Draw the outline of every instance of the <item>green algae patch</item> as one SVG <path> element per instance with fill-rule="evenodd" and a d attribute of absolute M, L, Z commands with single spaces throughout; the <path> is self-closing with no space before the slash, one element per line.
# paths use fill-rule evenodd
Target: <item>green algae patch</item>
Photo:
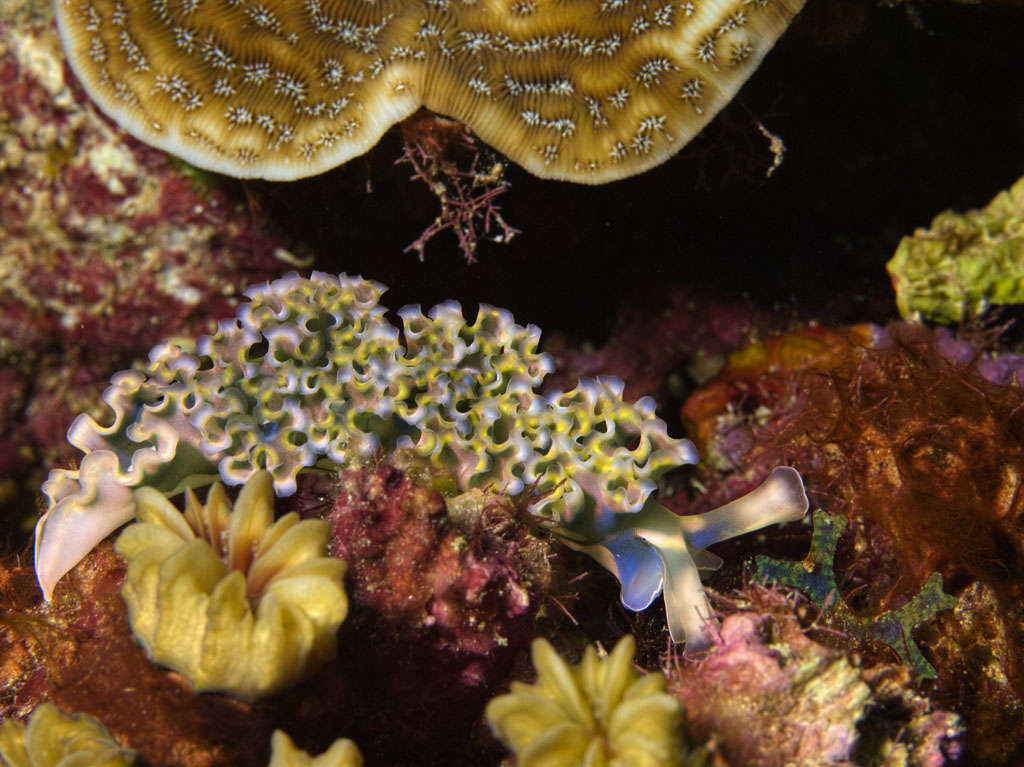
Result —
<path fill-rule="evenodd" d="M 939 611 L 956 607 L 958 600 L 942 591 L 943 580 L 940 573 L 932 573 L 919 593 L 903 606 L 871 616 L 855 615 L 842 598 L 833 567 L 836 544 L 848 521 L 842 516 L 816 510 L 813 514 L 814 533 L 810 552 L 803 561 L 783 561 L 764 556 L 756 556 L 756 578 L 776 582 L 801 590 L 821 610 L 820 621 L 858 640 L 882 642 L 893 649 L 904 664 L 912 668 L 920 678 L 931 679 L 937 676 L 935 669 L 924 657 L 912 638 L 912 629 L 934 616 Z"/>
<path fill-rule="evenodd" d="M 956 323 L 978 317 L 991 307 L 1024 303 L 1024 178 L 1020 178 L 1009 190 L 1000 192 L 985 208 L 961 213 L 946 211 L 938 215 L 928 229 L 919 229 L 912 235 L 903 238 L 887 266 L 896 294 L 898 310 L 903 318 L 917 318 L 946 323 Z"/>

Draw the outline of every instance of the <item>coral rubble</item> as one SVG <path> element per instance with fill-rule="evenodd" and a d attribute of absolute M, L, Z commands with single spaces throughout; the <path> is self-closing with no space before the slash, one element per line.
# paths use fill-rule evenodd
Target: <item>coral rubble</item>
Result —
<path fill-rule="evenodd" d="M 421 479 L 415 480 L 415 466 L 402 470 L 390 462 L 373 468 L 349 469 L 340 475 L 329 517 L 332 529 L 332 552 L 347 561 L 351 613 L 340 634 L 340 654 L 360 659 L 350 671 L 362 702 L 356 714 L 357 741 L 398 762 L 410 749 L 439 761 L 461 744 L 495 688 L 506 678 L 516 658 L 530 643 L 552 579 L 552 541 L 530 524 L 525 509 L 494 492 L 478 490 L 446 499 Z M 424 669 L 430 669 L 431 685 L 420 684 Z"/>
<path fill-rule="evenodd" d="M 237 176 L 287 180 L 320 173 L 370 149 L 389 127 L 422 106 L 465 122 L 486 141 L 538 176 L 597 184 L 641 172 L 674 155 L 731 99 L 804 4 L 799 0 L 699 0 L 685 3 L 582 0 L 556 4 L 500 0 L 486 4 L 392 0 L 370 8 L 361 0 L 331 3 L 275 0 L 253 5 L 219 1 L 151 6 L 140 0 L 60 0 L 55 8 L 71 64 L 94 99 L 135 136 L 202 167 Z"/>
<path fill-rule="evenodd" d="M 440 637 L 440 642 L 458 652 L 486 656 L 509 643 L 509 637 L 529 634 L 536 609 L 535 595 L 543 592 L 550 578 L 549 542 L 530 532 L 506 497 L 485 491 L 474 491 L 445 500 L 439 492 L 420 487 L 408 474 L 386 463 L 374 470 L 356 469 L 343 472 L 333 510 L 329 515 L 334 553 L 349 562 L 354 600 L 384 620 L 405 624 L 408 630 L 429 629 Z"/>
<path fill-rule="evenodd" d="M 818 767 L 825 764 L 868 764 L 889 767 L 939 767 L 947 756 L 959 755 L 960 722 L 955 714 L 936 708 L 913 692 L 908 675 L 900 673 L 901 667 L 886 665 L 864 670 L 849 656 L 811 640 L 797 614 L 802 613 L 800 595 L 754 583 L 730 598 L 716 600 L 725 613 L 714 647 L 704 661 L 696 665 L 672 654 L 665 661 L 669 692 L 685 705 L 688 725 L 695 739 L 708 739 L 718 763 L 767 767 Z"/>

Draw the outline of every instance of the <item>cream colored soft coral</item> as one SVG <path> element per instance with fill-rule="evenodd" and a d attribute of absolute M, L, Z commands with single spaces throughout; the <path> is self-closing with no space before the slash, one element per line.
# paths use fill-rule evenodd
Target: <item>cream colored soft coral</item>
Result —
<path fill-rule="evenodd" d="M 188 489 L 184 516 L 160 492 L 148 487 L 134 491 L 139 522 L 128 527 L 117 540 L 116 549 L 129 563 L 123 591 L 133 632 L 154 661 L 181 673 L 199 691 L 218 691 L 249 700 L 275 694 L 336 655 L 336 630 L 347 614 L 347 600 L 342 586 L 345 562 L 326 556 L 328 524 L 321 520 L 304 520 L 292 512 L 273 522 L 274 488 L 269 474 L 260 471 L 244 484 L 233 510 L 221 484 L 212 486 L 204 507 Z"/>
<path fill-rule="evenodd" d="M 363 767 L 364 762 L 360 751 L 353 741 L 346 739 L 337 739 L 326 751 L 315 757 L 298 748 L 287 734 L 280 730 L 274 730 L 271 742 L 271 759 L 267 767 Z"/>
<path fill-rule="evenodd" d="M 533 641 L 532 657 L 539 679 L 532 685 L 513 682 L 510 693 L 491 700 L 485 714 L 495 736 L 516 753 L 518 767 L 678 767 L 700 764 L 704 750 L 691 751 L 684 738 L 682 705 L 665 692 L 665 678 L 659 673 L 643 675 L 632 667 L 635 643 L 629 634 L 620 640 L 612 652 L 602 660 L 594 647 L 588 647 L 579 666 L 568 667 L 544 638 Z"/>
<path fill-rule="evenodd" d="M 102 723 L 87 714 L 68 714 L 52 703 L 43 703 L 34 710 L 27 724 L 11 718 L 0 725 L 0 764 L 4 767 L 128 767 L 135 763 L 135 752 L 121 747 Z"/>

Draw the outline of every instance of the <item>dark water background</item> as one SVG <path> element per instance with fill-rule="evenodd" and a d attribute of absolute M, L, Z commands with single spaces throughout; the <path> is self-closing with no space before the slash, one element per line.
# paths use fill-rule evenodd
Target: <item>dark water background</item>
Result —
<path fill-rule="evenodd" d="M 980 207 L 1024 173 L 1024 11 L 1010 7 L 924 2 L 888 7 L 836 0 L 812 0 L 734 101 L 683 153 L 651 172 L 597 188 L 536 179 L 514 166 L 507 172 L 513 188 L 499 200 L 506 220 L 523 231 L 508 245 L 482 243 L 478 263 L 467 267 L 448 233 L 428 244 L 424 263 L 402 251 L 436 215 L 437 203 L 422 183 L 408 183 L 389 166 L 400 153 L 400 138 L 393 132 L 369 154 L 323 177 L 286 185 L 258 184 L 271 219 L 293 232 L 301 232 L 320 269 L 360 272 L 391 285 L 390 306 L 458 298 L 469 308 L 481 300 L 512 309 L 519 320 L 565 330 L 598 343 L 607 332 L 620 297 L 631 292 L 676 283 L 706 284 L 709 290 L 747 293 L 755 302 L 796 302 L 828 321 L 887 320 L 895 315 L 884 267 L 900 239 L 944 210 Z M 772 157 L 751 116 L 786 143 L 784 163 L 769 179 L 764 178 Z"/>

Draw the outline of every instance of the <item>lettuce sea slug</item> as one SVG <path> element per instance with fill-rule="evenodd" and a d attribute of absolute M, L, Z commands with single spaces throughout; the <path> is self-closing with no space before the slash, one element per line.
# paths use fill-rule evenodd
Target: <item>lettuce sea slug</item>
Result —
<path fill-rule="evenodd" d="M 704 550 L 707 545 L 765 526 L 802 517 L 808 505 L 800 477 L 793 469 L 779 468 L 751 495 L 701 516 L 679 517 L 652 498 L 656 479 L 669 470 L 699 458 L 691 441 L 670 437 L 650 398 L 624 402 L 622 382 L 611 378 L 583 379 L 570 393 L 536 391 L 553 365 L 549 356 L 536 351 L 540 333 L 536 327 L 517 325 L 509 312 L 483 305 L 470 325 L 455 301 L 436 306 L 425 316 L 417 306 L 399 310 L 402 329 L 388 322 L 378 300 L 386 288 L 363 278 L 313 273 L 308 279 L 295 274 L 248 290 L 249 303 L 190 348 L 169 341 L 152 349 L 147 370 L 118 372 L 103 396 L 113 414 L 107 426 L 81 414 L 68 429 L 68 441 L 85 453 L 77 470 L 53 470 L 42 488 L 50 503 L 36 530 L 36 570 L 47 599 L 58 580 L 104 537 L 136 515 L 134 489 L 148 487 L 167 496 L 220 478 L 229 485 L 241 484 L 260 469 L 268 472 L 279 497 L 295 492 L 297 472 L 313 466 L 329 467 L 372 455 L 379 448 L 407 447 L 451 473 L 461 490 L 489 487 L 509 495 L 529 492 L 529 508 L 572 545 L 591 554 L 620 578 L 624 605 L 642 611 L 663 591 L 672 638 L 695 650 L 708 645 L 710 611 L 697 570 L 717 566 L 718 558 Z"/>

